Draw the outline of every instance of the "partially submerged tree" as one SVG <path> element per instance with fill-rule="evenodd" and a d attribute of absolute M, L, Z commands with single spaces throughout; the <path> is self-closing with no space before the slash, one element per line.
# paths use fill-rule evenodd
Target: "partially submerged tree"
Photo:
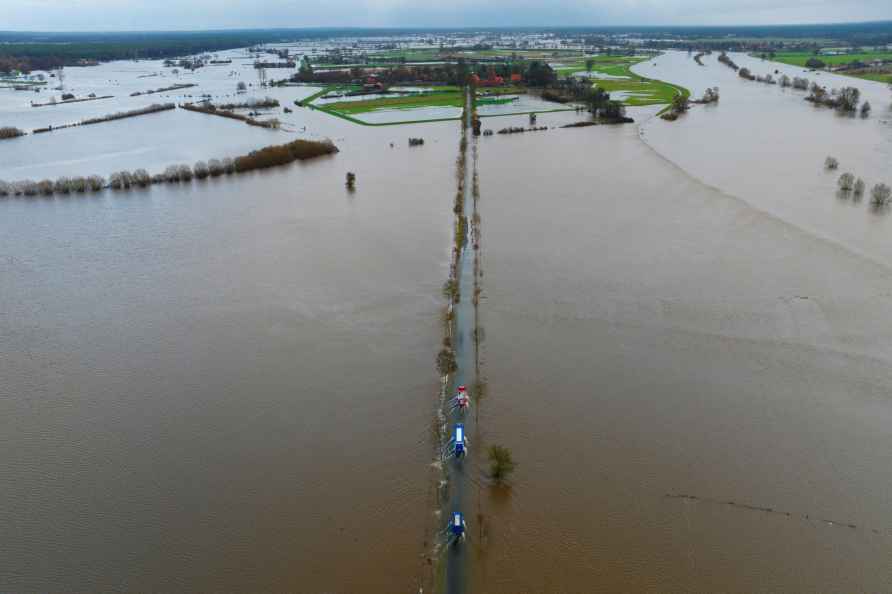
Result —
<path fill-rule="evenodd" d="M 839 164 L 838 160 L 832 156 L 828 156 L 825 160 L 825 169 L 830 170 L 834 170 L 838 168 Z"/>
<path fill-rule="evenodd" d="M 860 111 L 860 116 L 863 118 L 867 118 L 869 115 L 871 110 L 871 106 L 869 102 L 865 101 L 861 106 Z"/>
<path fill-rule="evenodd" d="M 862 196 L 865 190 L 866 185 L 862 178 L 858 178 L 855 183 L 853 188 L 855 196 Z"/>
<path fill-rule="evenodd" d="M 848 192 L 853 190 L 855 182 L 854 174 L 848 172 L 843 174 L 842 174 L 838 180 L 838 188 L 844 192 Z"/>
<path fill-rule="evenodd" d="M 509 449 L 499 445 L 491 445 L 488 450 L 488 455 L 490 466 L 489 473 L 491 478 L 497 483 L 503 483 L 508 477 L 516 468 L 516 464 Z"/>
<path fill-rule="evenodd" d="M 210 174 L 208 164 L 203 161 L 199 161 L 195 163 L 193 170 L 195 175 L 199 179 L 203 179 L 207 178 Z"/>
<path fill-rule="evenodd" d="M 871 197 L 872 203 L 876 206 L 884 206 L 888 204 L 890 199 L 892 196 L 892 188 L 882 182 L 874 186 L 871 192 Z"/>
<path fill-rule="evenodd" d="M 855 112 L 857 108 L 860 98 L 860 90 L 854 87 L 844 87 L 836 93 L 836 106 L 839 111 L 844 112 Z"/>

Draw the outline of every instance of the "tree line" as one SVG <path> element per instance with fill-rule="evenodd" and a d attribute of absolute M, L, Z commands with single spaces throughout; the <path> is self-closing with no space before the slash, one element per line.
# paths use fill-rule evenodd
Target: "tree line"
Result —
<path fill-rule="evenodd" d="M 163 172 L 151 175 L 143 167 L 132 171 L 119 171 L 111 174 L 107 181 L 99 175 L 69 177 L 65 175 L 54 180 L 46 179 L 40 181 L 26 180 L 11 182 L 0 180 L 0 197 L 17 196 L 27 197 L 95 193 L 107 188 L 118 190 L 148 187 L 155 184 L 188 182 L 195 178 L 200 179 L 235 174 L 287 164 L 297 160 L 304 160 L 338 152 L 337 148 L 330 140 L 320 141 L 296 140 L 286 144 L 266 147 L 235 158 L 213 159 L 209 161 L 199 161 L 193 166 L 186 164 L 170 165 Z"/>

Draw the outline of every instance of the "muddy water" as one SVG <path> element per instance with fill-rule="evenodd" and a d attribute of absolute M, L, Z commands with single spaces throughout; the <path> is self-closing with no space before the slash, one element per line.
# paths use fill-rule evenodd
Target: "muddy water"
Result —
<path fill-rule="evenodd" d="M 830 89 L 854 85 L 873 108 L 869 118 L 841 116 L 829 109 L 816 107 L 804 100 L 806 92 L 741 79 L 733 70 L 717 61 L 717 54 L 703 57 L 704 66 L 699 66 L 686 53 L 670 52 L 652 61 L 636 65 L 633 70 L 642 75 L 660 78 L 686 86 L 696 96 L 701 96 L 706 87 L 720 86 L 721 98 L 718 105 L 697 106 L 685 117 L 672 124 L 656 118 L 644 125 L 642 137 L 660 153 L 702 181 L 742 199 L 752 206 L 883 263 L 892 262 L 892 219 L 888 210 L 877 212 L 870 208 L 869 189 L 876 183 L 892 184 L 892 97 L 888 85 L 825 73 L 810 73 L 801 68 L 766 61 L 734 53 L 732 60 L 756 74 L 802 76 Z M 868 192 L 862 200 L 837 196 L 837 179 L 842 172 L 850 172 L 867 182 Z M 828 154 L 837 157 L 841 167 L 835 172 L 824 171 L 823 164 Z"/>
<path fill-rule="evenodd" d="M 168 592 L 415 592 L 425 576 L 426 530 L 433 512 L 429 476 L 434 439 L 430 428 L 438 377 L 433 363 L 441 337 L 441 285 L 448 272 L 457 123 L 415 126 L 411 134 L 427 139 L 423 148 L 406 148 L 406 131 L 362 128 L 321 114 L 307 123 L 316 133 L 336 139 L 341 154 L 265 172 L 178 186 L 77 198 L 0 200 L 0 444 L 0 519 L 6 540 L 0 560 L 0 590 L 11 592 L 163 591 Z M 342 184 L 347 170 L 357 173 L 358 190 L 349 195 Z M 229 141 L 225 120 L 222 124 L 217 140 L 222 151 Z"/>
<path fill-rule="evenodd" d="M 482 592 L 696 591 L 752 592 L 881 591 L 892 581 L 889 452 L 892 447 L 891 358 L 892 273 L 883 266 L 700 183 L 641 142 L 635 126 L 561 130 L 483 139 L 480 145 L 481 210 L 486 248 L 481 322 L 485 333 L 482 370 L 489 392 L 480 410 L 478 450 L 494 442 L 510 447 L 519 464 L 510 489 L 483 489 L 478 503 L 486 522 L 473 567 L 472 590 Z M 539 121 L 551 124 L 571 116 L 546 114 Z"/>

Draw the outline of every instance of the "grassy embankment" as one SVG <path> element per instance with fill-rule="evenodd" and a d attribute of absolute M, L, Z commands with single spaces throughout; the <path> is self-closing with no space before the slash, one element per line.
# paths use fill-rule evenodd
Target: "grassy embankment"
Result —
<path fill-rule="evenodd" d="M 594 60 L 592 73 L 621 78 L 600 79 L 593 75 L 592 82 L 607 93 L 628 93 L 621 102 L 628 106 L 644 106 L 669 104 L 676 95 L 690 96 L 689 90 L 674 84 L 638 75 L 630 70 L 631 66 L 649 60 L 647 56 L 595 56 L 589 59 Z M 568 76 L 587 71 L 585 60 L 557 68 L 558 76 Z"/>
<path fill-rule="evenodd" d="M 769 60 L 786 64 L 805 68 L 806 62 L 812 58 L 816 58 L 831 67 L 846 64 L 855 61 L 868 63 L 874 60 L 892 60 L 892 52 L 875 51 L 871 52 L 837 55 L 820 55 L 816 56 L 810 52 L 778 52 Z M 872 72 L 860 70 L 853 72 L 838 72 L 841 74 L 863 79 L 888 83 L 892 83 L 892 65 L 885 67 L 888 72 Z M 753 53 L 753 58 L 762 56 Z"/>

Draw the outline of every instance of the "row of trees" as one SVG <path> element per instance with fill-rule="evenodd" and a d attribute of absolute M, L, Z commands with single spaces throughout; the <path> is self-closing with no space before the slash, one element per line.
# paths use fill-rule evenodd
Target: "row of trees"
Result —
<path fill-rule="evenodd" d="M 13 196 L 34 196 L 43 195 L 47 196 L 55 194 L 66 195 L 76 193 L 98 192 L 106 186 L 105 180 L 100 176 L 95 175 L 86 177 L 60 177 L 54 181 L 47 179 L 36 182 L 32 180 L 22 180 L 14 182 L 6 182 L 0 179 L 0 197 Z"/>
<path fill-rule="evenodd" d="M 298 140 L 287 144 L 267 147 L 236 158 L 212 159 L 208 161 L 198 161 L 193 167 L 186 164 L 170 165 L 163 172 L 151 175 L 143 168 L 132 171 L 121 171 L 112 173 L 107 182 L 103 177 L 96 175 L 85 177 L 61 177 L 54 181 L 47 179 L 40 181 L 24 180 L 10 183 L 0 180 L 0 197 L 12 196 L 65 195 L 78 193 L 97 192 L 105 188 L 120 190 L 138 187 L 147 187 L 155 184 L 189 182 L 194 178 L 202 179 L 266 168 L 337 152 L 337 147 L 330 141 L 316 141 Z"/>
<path fill-rule="evenodd" d="M 454 63 L 422 65 L 399 65 L 388 68 L 370 70 L 359 67 L 322 71 L 314 70 L 308 62 L 302 62 L 301 69 L 290 78 L 291 82 L 309 82 L 335 84 L 345 84 L 372 76 L 384 85 L 418 82 L 423 83 L 440 83 L 454 85 L 464 85 L 470 75 L 475 73 L 485 79 L 492 73 L 508 80 L 512 74 L 519 74 L 528 86 L 537 87 L 546 87 L 558 81 L 557 73 L 546 62 L 538 60 L 522 61 L 509 61 L 498 63 L 474 64 L 460 58 Z"/>

